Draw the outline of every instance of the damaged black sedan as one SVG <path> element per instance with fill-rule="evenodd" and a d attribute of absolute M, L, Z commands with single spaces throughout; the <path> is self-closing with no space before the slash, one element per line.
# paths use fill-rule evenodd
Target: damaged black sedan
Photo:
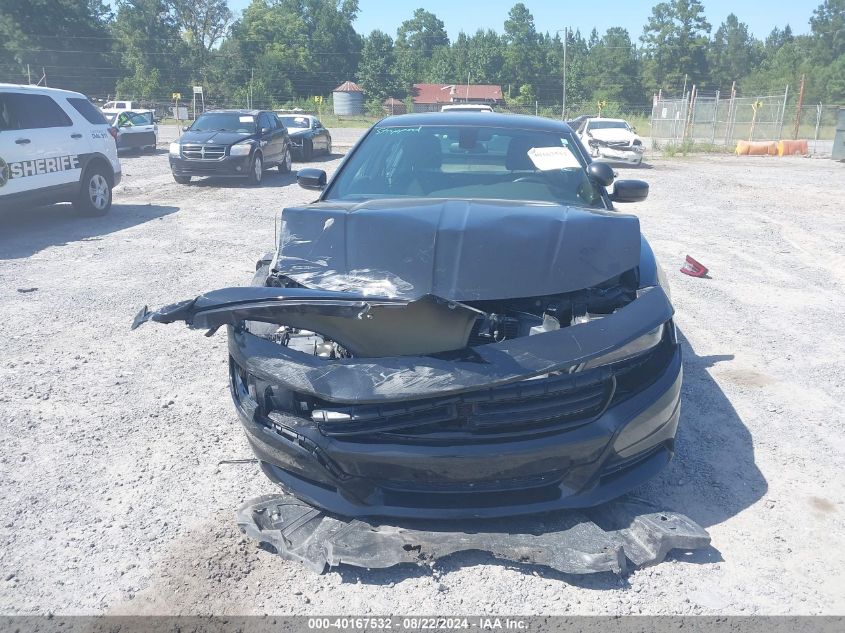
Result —
<path fill-rule="evenodd" d="M 154 311 L 142 310 L 134 323 L 184 321 L 192 327 L 213 330 L 225 325 L 228 329 L 231 393 L 251 444 L 267 476 L 308 503 L 338 515 L 443 518 L 494 517 L 593 506 L 619 496 L 655 475 L 672 457 L 679 414 L 682 365 L 668 290 L 636 217 L 615 212 L 612 203 L 644 200 L 649 189 L 643 181 L 615 181 L 610 166 L 595 163 L 566 124 L 536 117 L 439 113 L 390 117 L 375 125 L 353 149 L 330 181 L 317 169 L 300 170 L 299 185 L 322 191 L 314 204 L 283 209 L 277 248 L 259 261 L 252 287 L 222 289 Z"/>

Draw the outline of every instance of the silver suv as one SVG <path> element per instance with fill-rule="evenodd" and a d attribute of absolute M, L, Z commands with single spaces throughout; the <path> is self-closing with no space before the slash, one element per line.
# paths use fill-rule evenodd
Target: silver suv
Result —
<path fill-rule="evenodd" d="M 35 86 L 0 84 L 0 210 L 21 209 L 31 206 L 72 201 L 75 211 L 81 215 L 106 215 L 112 203 L 112 190 L 121 180 L 121 168 L 116 149 L 115 133 L 99 110 L 81 93 Z"/>

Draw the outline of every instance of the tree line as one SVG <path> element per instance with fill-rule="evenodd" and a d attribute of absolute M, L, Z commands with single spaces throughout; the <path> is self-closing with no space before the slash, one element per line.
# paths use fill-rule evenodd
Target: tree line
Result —
<path fill-rule="evenodd" d="M 500 31 L 479 30 L 449 39 L 443 21 L 426 9 L 417 9 L 391 34 L 377 29 L 363 37 L 353 27 L 359 12 L 358 0 L 255 0 L 236 18 L 225 0 L 118 0 L 111 5 L 99 0 L 0 0 L 0 81 L 23 83 L 45 80 L 48 85 L 79 90 L 91 95 L 167 101 L 173 91 L 189 95 L 191 85 L 202 85 L 212 103 L 277 107 L 316 95 L 328 95 L 342 80 L 353 79 L 361 85 L 372 109 L 387 97 L 408 98 L 415 82 L 500 84 L 511 103 L 560 103 L 565 47 L 568 103 L 603 101 L 645 106 L 657 90 L 676 97 L 694 83 L 699 91 L 728 93 L 734 83 L 739 95 L 751 96 L 798 83 L 806 77 L 805 103 L 845 103 L 845 0 L 824 0 L 809 16 L 809 33 L 795 35 L 789 25 L 775 26 L 767 37 L 758 40 L 734 13 L 715 28 L 707 21 L 701 0 L 670 0 L 655 4 L 639 38 L 620 27 L 586 33 L 565 24 L 554 32 L 540 30 L 525 3 L 513 5 Z"/>

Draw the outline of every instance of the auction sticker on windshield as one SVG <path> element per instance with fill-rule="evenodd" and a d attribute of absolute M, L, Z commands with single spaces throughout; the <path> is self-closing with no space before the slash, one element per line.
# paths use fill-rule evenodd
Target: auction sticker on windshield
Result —
<path fill-rule="evenodd" d="M 532 148 L 527 153 L 535 167 L 541 171 L 550 171 L 568 168 L 576 168 L 580 167 L 580 163 L 568 148 L 561 147 L 543 147 L 539 148 Z"/>
<path fill-rule="evenodd" d="M 244 123 L 253 123 L 255 120 L 253 116 L 240 116 L 239 118 L 239 122 Z"/>

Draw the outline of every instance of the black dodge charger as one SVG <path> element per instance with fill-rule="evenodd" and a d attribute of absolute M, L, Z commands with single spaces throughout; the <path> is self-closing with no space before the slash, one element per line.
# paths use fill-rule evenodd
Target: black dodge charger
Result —
<path fill-rule="evenodd" d="M 446 113 L 390 117 L 370 128 L 329 181 L 320 169 L 300 170 L 299 184 L 321 192 L 314 204 L 284 208 L 277 248 L 259 261 L 252 287 L 226 288 L 154 311 L 142 310 L 133 323 L 184 321 L 193 328 L 228 330 L 231 393 L 250 442 L 267 476 L 304 501 L 340 515 L 444 518 L 505 516 L 596 505 L 625 493 L 655 475 L 671 459 L 679 415 L 682 365 L 666 283 L 635 216 L 615 212 L 612 203 L 644 200 L 649 187 L 641 181 L 616 180 L 609 166 L 595 163 L 565 123 L 535 117 Z"/>

